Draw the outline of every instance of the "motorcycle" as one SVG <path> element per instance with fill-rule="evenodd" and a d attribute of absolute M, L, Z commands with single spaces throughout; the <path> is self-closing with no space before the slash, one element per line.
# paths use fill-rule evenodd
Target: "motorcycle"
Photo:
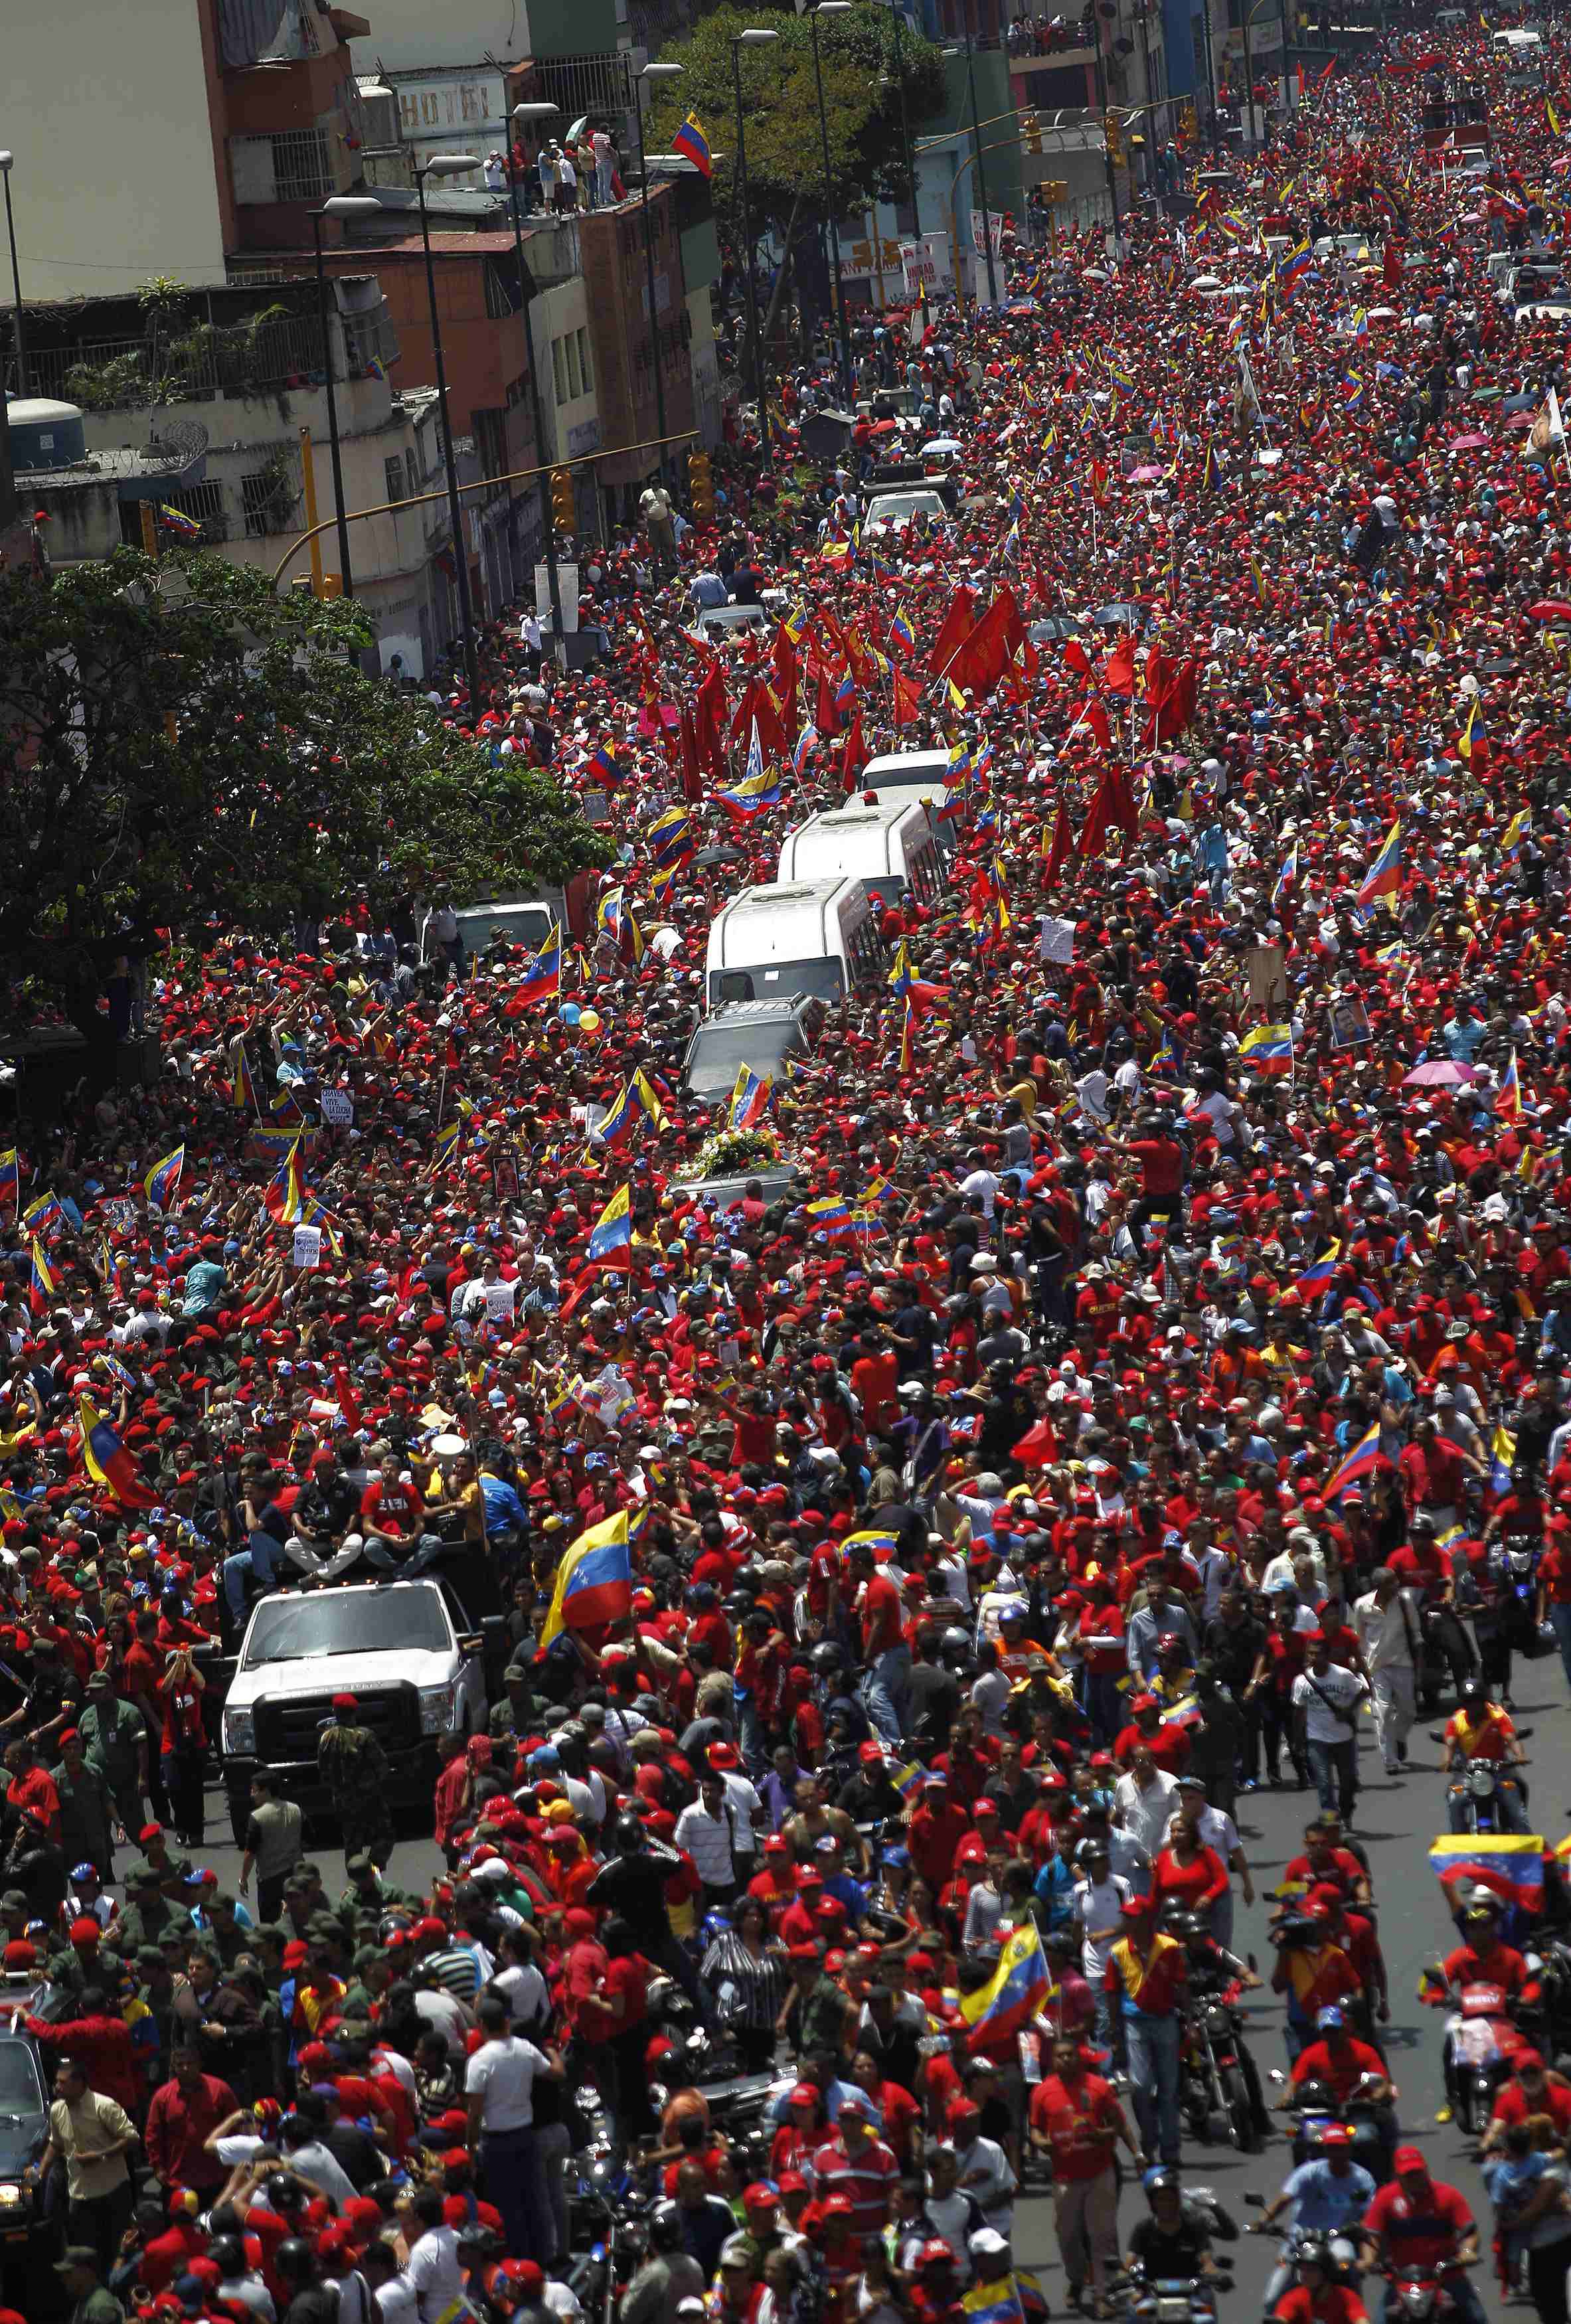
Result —
<path fill-rule="evenodd" d="M 1308 2080 L 1300 2086 L 1289 2112 L 1293 2124 L 1292 2153 L 1295 2167 L 1317 2158 L 1322 2150 L 1325 2129 L 1335 2124 L 1342 2124 L 1351 2132 L 1350 2158 L 1370 2172 L 1379 2185 L 1390 2178 L 1389 2157 L 1395 2142 L 1385 2135 L 1390 2105 L 1364 2095 L 1372 2078 L 1365 2074 L 1341 2106 L 1327 2085 Z"/>
<path fill-rule="evenodd" d="M 1454 1775 L 1447 1786 L 1448 1828 L 1453 1834 L 1499 1834 L 1512 1828 L 1508 1821 L 1502 1784 L 1509 1780 L 1522 1811 L 1526 1810 L 1527 1793 L 1519 1773 L 1501 1761 L 1470 1758 Z M 1534 1730 L 1529 1727 L 1517 1729 L 1519 1740 L 1527 1741 Z M 1432 1739 L 1443 1745 L 1446 1739 L 1443 1730 L 1430 1730 Z"/>
<path fill-rule="evenodd" d="M 1265 2302 L 1264 2318 L 1271 2319 L 1286 2283 L 1281 2281 L 1284 2274 L 1289 2278 L 1305 2252 L 1324 2253 L 1328 2247 L 1334 2264 L 1332 2281 L 1356 2293 L 1362 2279 L 1359 2246 L 1351 2236 L 1340 2233 L 1327 2234 L 1275 2221 L 1256 2224 L 1251 2231 L 1274 2237 L 1280 2245 L 1278 2272 L 1271 2282 L 1280 2286 Z M 1243 2200 L 1250 2209 L 1263 2209 L 1267 2199 L 1257 2191 L 1247 2191 Z"/>
<path fill-rule="evenodd" d="M 1214 1997 L 1198 1999 L 1186 2014 L 1180 2059 L 1180 2104 L 1196 2138 L 1226 2139 L 1239 2153 L 1257 2153 L 1261 2143 L 1255 2100 L 1245 2063 L 1240 2016 L 1234 2005 L 1242 1988 L 1235 1981 Z"/>
<path fill-rule="evenodd" d="M 587 2200 L 597 2206 L 604 2230 L 571 2267 L 567 2281 L 588 2324 L 615 2324 L 621 2300 L 648 2250 L 647 2217 L 656 2199 L 640 2194 L 629 2173 L 622 2173 L 602 2183 Z"/>
<path fill-rule="evenodd" d="M 1226 2274 L 1185 2278 L 1149 2278 L 1137 2264 L 1112 2286 L 1114 2298 L 1123 2300 L 1125 2316 L 1142 2324 L 1217 2324 L 1217 2294 L 1232 2289 L 1233 2278 Z"/>
<path fill-rule="evenodd" d="M 1384 2314 L 1394 2324 L 1400 2319 L 1402 2324 L 1451 2324 L 1459 2312 L 1449 2291 L 1438 2275 L 1407 2267 L 1388 2271 Z"/>
<path fill-rule="evenodd" d="M 1443 1608 L 1437 1602 L 1421 1605 L 1419 1615 L 1419 1665 L 1415 1677 L 1419 1706 L 1423 1716 L 1432 1716 L 1438 1707 L 1441 1692 L 1454 1674 L 1445 1637 L 1446 1618 Z"/>
<path fill-rule="evenodd" d="M 1455 2119 L 1468 2135 L 1480 2135 L 1491 2118 L 1495 2093 L 1513 2071 L 1516 2056 L 1532 2044 L 1514 2019 L 1507 1996 L 1499 1986 L 1480 1982 L 1463 1987 L 1457 2009 L 1446 2022 L 1443 2068 L 1446 2089 Z"/>

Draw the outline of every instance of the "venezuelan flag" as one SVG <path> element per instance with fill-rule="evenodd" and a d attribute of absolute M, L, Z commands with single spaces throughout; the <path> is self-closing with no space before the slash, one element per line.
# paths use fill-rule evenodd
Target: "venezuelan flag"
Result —
<path fill-rule="evenodd" d="M 521 982 L 510 998 L 515 1004 L 556 998 L 559 994 L 562 944 L 560 927 L 553 925 L 540 954 L 526 957 Z"/>
<path fill-rule="evenodd" d="M 1298 876 L 1298 847 L 1296 840 L 1284 861 L 1272 892 L 1271 905 L 1274 911 Z"/>
<path fill-rule="evenodd" d="M 1380 1457 L 1381 1427 L 1377 1421 L 1350 1451 L 1322 1489 L 1322 1498 L 1330 1499 L 1337 1497 L 1372 1472 Z"/>
<path fill-rule="evenodd" d="M 1502 1425 L 1496 1426 L 1492 1440 L 1490 1485 L 1491 1490 L 1497 1495 L 1503 1494 L 1510 1489 L 1511 1470 L 1515 1457 L 1516 1439 L 1514 1433 Z"/>
<path fill-rule="evenodd" d="M 706 134 L 695 114 L 689 113 L 670 141 L 672 151 L 688 160 L 705 179 L 711 177 L 713 165 L 711 150 Z"/>
<path fill-rule="evenodd" d="M 1291 1026 L 1287 1024 L 1267 1024 L 1254 1028 L 1240 1042 L 1238 1055 L 1241 1061 L 1246 1060 L 1258 1065 L 1268 1065 L 1292 1061 L 1293 1047 Z"/>
<path fill-rule="evenodd" d="M 246 1111 L 259 1111 L 256 1088 L 245 1050 L 243 1045 L 237 1052 L 231 1090 L 231 1101 L 236 1109 Z"/>
<path fill-rule="evenodd" d="M 1532 1914 L 1541 1910 L 1543 1901 L 1545 1842 L 1539 1834 L 1465 1834 L 1437 1838 L 1428 1849 L 1428 1859 L 1450 1901 L 1455 1885 L 1481 1885 L 1505 1901 Z"/>
<path fill-rule="evenodd" d="M 1300 1291 L 1311 1291 L 1324 1288 L 1332 1280 L 1341 1252 L 1341 1242 L 1334 1238 L 1310 1266 L 1296 1279 Z"/>
<path fill-rule="evenodd" d="M 153 1167 L 147 1175 L 143 1183 L 147 1198 L 161 1209 L 168 1209 L 184 1169 L 185 1149 L 183 1143 Z"/>
<path fill-rule="evenodd" d="M 462 1145 L 465 1125 L 461 1116 L 456 1116 L 454 1120 L 438 1130 L 433 1141 L 431 1168 L 433 1172 L 450 1164 L 456 1157 Z"/>
<path fill-rule="evenodd" d="M 631 1213 L 629 1188 L 624 1185 L 613 1195 L 590 1234 L 587 1248 L 587 1267 L 624 1268 L 631 1266 Z"/>
<path fill-rule="evenodd" d="M 31 1246 L 31 1268 L 29 1291 L 30 1310 L 35 1314 L 45 1314 L 56 1293 L 57 1284 L 41 1246 L 35 1240 Z"/>
<path fill-rule="evenodd" d="M 721 804 L 733 815 L 746 819 L 779 803 L 781 796 L 779 775 L 770 775 L 762 770 L 756 773 L 750 773 L 735 785 L 720 790 L 716 795 Z"/>
<path fill-rule="evenodd" d="M 582 1629 L 606 1624 L 626 1617 L 631 1611 L 632 1572 L 625 1509 L 578 1536 L 568 1547 L 559 1568 L 551 1604 L 541 1633 L 541 1646 L 548 1646 L 563 1629 Z"/>
<path fill-rule="evenodd" d="M 1355 907 L 1364 909 L 1382 899 L 1396 895 L 1400 887 L 1400 861 L 1401 825 L 1400 817 L 1393 825 L 1368 868 L 1354 898 Z"/>
<path fill-rule="evenodd" d="M 973 2285 L 963 2296 L 961 2306 L 969 2324 L 1023 2324 L 1023 2311 L 1011 2279 L 1006 2277 L 988 2282 Z"/>
<path fill-rule="evenodd" d="M 849 1234 L 855 1230 L 848 1204 L 843 1201 L 833 1198 L 824 1198 L 805 1205 L 803 1214 L 813 1231 L 824 1234 L 830 1239 L 837 1239 Z"/>
<path fill-rule="evenodd" d="M 730 1101 L 728 1128 L 732 1130 L 747 1130 L 762 1119 L 769 1106 L 772 1086 L 772 1079 L 758 1074 L 744 1064 L 740 1066 Z"/>
<path fill-rule="evenodd" d="M 299 1139 L 292 1142 L 263 1198 L 264 1206 L 274 1219 L 284 1223 L 298 1223 L 303 1220 L 305 1192 L 300 1153 Z"/>
<path fill-rule="evenodd" d="M 1529 809 L 1522 808 L 1513 816 L 1502 837 L 1501 844 L 1502 856 L 1509 857 L 1515 853 L 1530 829 L 1531 817 Z"/>
<path fill-rule="evenodd" d="M 0 1154 L 0 1207 L 10 1206 L 14 1211 L 19 1201 L 20 1170 L 18 1150 L 14 1148 Z"/>
<path fill-rule="evenodd" d="M 78 1405 L 84 1465 L 90 1480 L 112 1493 L 123 1506 L 138 1509 L 156 1507 L 159 1496 L 141 1478 L 131 1454 L 109 1423 L 85 1397 Z"/>
<path fill-rule="evenodd" d="M 1522 1116 L 1522 1107 L 1517 1055 L 1513 1045 L 1506 1071 L 1502 1080 L 1497 1098 L 1497 1112 L 1502 1120 L 1520 1122 Z"/>
<path fill-rule="evenodd" d="M 35 1236 L 42 1232 L 60 1213 L 58 1201 L 51 1192 L 47 1192 L 33 1200 L 23 1213 L 20 1222 L 23 1229 L 30 1234 Z"/>
<path fill-rule="evenodd" d="M 692 853 L 692 818 L 684 808 L 674 807 L 666 810 L 651 824 L 647 835 L 652 853 L 656 863 L 662 868 L 676 864 Z"/>
<path fill-rule="evenodd" d="M 960 2014 L 973 2031 L 986 2030 L 990 2040 L 1020 2031 L 1037 2014 L 1049 1996 L 1051 1982 L 1036 1925 L 1033 1922 L 1013 1931 L 1003 1945 L 998 1969 L 985 1985 L 960 1998 Z"/>
<path fill-rule="evenodd" d="M 184 512 L 169 503 L 158 503 L 157 508 L 158 520 L 162 527 L 184 540 L 189 541 L 199 538 L 202 525 Z"/>

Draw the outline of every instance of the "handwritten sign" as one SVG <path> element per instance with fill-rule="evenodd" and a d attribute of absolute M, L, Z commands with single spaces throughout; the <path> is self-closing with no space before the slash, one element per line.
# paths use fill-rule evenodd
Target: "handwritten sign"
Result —
<path fill-rule="evenodd" d="M 1043 918 L 1040 938 L 1040 956 L 1043 960 L 1067 965 L 1073 961 L 1076 925 L 1075 920 L 1049 916 Z"/>
<path fill-rule="evenodd" d="M 320 1263 L 322 1231 L 320 1228 L 310 1225 L 297 1225 L 293 1231 L 292 1265 L 301 1268 L 314 1268 Z"/>
<path fill-rule="evenodd" d="M 354 1102 L 347 1093 L 334 1089 L 325 1089 L 320 1093 L 319 1102 L 324 1121 L 331 1127 L 345 1128 L 352 1126 L 354 1119 Z"/>

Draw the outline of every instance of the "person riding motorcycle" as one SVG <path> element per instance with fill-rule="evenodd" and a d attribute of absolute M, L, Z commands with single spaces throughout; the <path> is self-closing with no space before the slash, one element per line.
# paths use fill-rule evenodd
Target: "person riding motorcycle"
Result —
<path fill-rule="evenodd" d="M 1526 1756 L 1509 1712 L 1491 1700 L 1482 1679 L 1469 1678 L 1459 1691 L 1458 1709 L 1446 1727 L 1441 1771 L 1446 1774 L 1474 1761 L 1494 1763 L 1500 1769 L 1497 1795 L 1502 1823 L 1506 1830 L 1525 1833 L 1529 1829 L 1524 1792 L 1519 1779 L 1504 1772 L 1507 1766 L 1525 1766 Z M 1461 1786 L 1453 1786 L 1447 1799 L 1451 1831 L 1459 1833 L 1466 1829 L 1465 1807 Z"/>
<path fill-rule="evenodd" d="M 1351 2131 L 1342 2123 L 1326 2124 L 1320 2135 L 1318 2153 L 1296 2167 L 1246 2233 L 1269 2234 L 1284 2212 L 1291 2212 L 1290 2227 L 1295 2235 L 1308 2234 L 1321 2238 L 1346 2233 L 1356 2241 L 1359 2227 L 1377 2188 L 1372 2175 L 1353 2158 Z M 1267 2314 L 1272 2313 L 1291 2282 L 1292 2262 L 1284 2255 L 1268 2284 L 1264 2303 Z"/>
<path fill-rule="evenodd" d="M 1291 2067 L 1289 2087 L 1276 2104 L 1280 2109 L 1296 2106 L 1306 2089 L 1317 2084 L 1328 2091 L 1339 2110 L 1354 2102 L 1370 2107 L 1382 2152 L 1387 2157 L 1395 2151 L 1399 2135 L 1395 2107 L 1397 2093 L 1378 2051 L 1350 2034 L 1343 2010 L 1329 2006 L 1317 2012 L 1315 2029 L 1319 2038 L 1302 2050 Z"/>
<path fill-rule="evenodd" d="M 1510 1998 L 1519 1994 L 1529 1977 L 1524 1954 L 1500 1941 L 1499 1925 L 1503 1906 L 1492 1893 L 1479 1887 L 1469 1893 L 1459 1923 L 1464 1941 L 1424 1971 L 1425 1997 L 1438 2003 L 1470 1984 L 1498 1985 Z"/>
<path fill-rule="evenodd" d="M 1218 2001 L 1234 1984 L 1245 1990 L 1261 1990 L 1262 1982 L 1256 1971 L 1217 1942 L 1197 1914 L 1176 1912 L 1164 1917 L 1163 1929 L 1184 1946 L 1187 1965 L 1187 1993 L 1191 2007 Z M 1234 2048 L 1258 2129 L 1264 2135 L 1269 2124 L 1258 2069 L 1241 2030 L 1234 2030 Z"/>
<path fill-rule="evenodd" d="M 1328 2244 L 1319 2239 L 1300 2247 L 1294 2263 L 1295 2283 L 1271 2303 L 1268 2293 L 1268 2310 L 1280 2324 L 1368 2324 L 1368 2312 L 1357 2290 L 1337 2280 L 1335 2257 Z"/>

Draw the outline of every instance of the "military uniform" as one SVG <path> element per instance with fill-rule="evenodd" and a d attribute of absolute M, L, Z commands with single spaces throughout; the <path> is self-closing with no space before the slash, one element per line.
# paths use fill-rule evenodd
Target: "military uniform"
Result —
<path fill-rule="evenodd" d="M 391 1770 L 383 1748 L 368 1728 L 337 1723 L 322 1730 L 318 1746 L 318 1767 L 339 1821 L 345 1855 L 365 1853 L 382 1869 L 391 1858 L 394 1839 L 386 1792 Z"/>
<path fill-rule="evenodd" d="M 104 1780 L 113 1798 L 119 1821 L 133 1839 L 143 1821 L 140 1759 L 146 1735 L 145 1722 L 136 1707 L 89 1684 L 88 1698 L 78 1721 L 85 1760 Z"/>
<path fill-rule="evenodd" d="M 61 1849 L 69 1867 L 85 1859 L 93 1862 L 102 1882 L 114 1878 L 110 1788 L 104 1775 L 85 1758 L 74 1778 L 61 1761 L 50 1771 L 60 1803 Z"/>

